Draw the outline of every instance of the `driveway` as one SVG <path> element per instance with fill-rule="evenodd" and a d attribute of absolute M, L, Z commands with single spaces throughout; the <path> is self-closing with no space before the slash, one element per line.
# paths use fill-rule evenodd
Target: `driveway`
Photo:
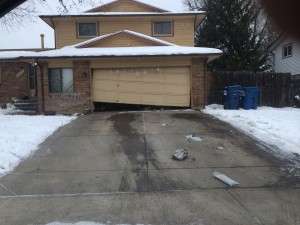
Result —
<path fill-rule="evenodd" d="M 271 157 L 266 151 L 265 147 L 226 124 L 198 112 L 190 111 L 107 113 L 97 113 L 81 117 L 57 132 L 41 145 L 39 151 L 29 159 L 25 161 L 12 173 L 0 179 L 0 225 L 42 225 L 55 221 L 68 222 L 89 221 L 124 224 L 219 225 L 300 225 L 300 184 L 284 173 L 284 164 Z M 229 189 L 222 183 L 214 179 L 212 175 L 214 171 L 223 172 L 241 183 L 239 188 Z M 178 147 L 188 149 L 190 156 L 186 161 L 180 162 L 171 160 L 171 156 Z M 187 140 L 186 135 L 193 134 L 202 138 L 201 142 Z"/>

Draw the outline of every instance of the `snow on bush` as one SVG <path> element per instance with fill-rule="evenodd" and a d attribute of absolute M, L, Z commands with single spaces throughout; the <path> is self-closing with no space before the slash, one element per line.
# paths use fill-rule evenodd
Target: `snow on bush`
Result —
<path fill-rule="evenodd" d="M 0 176 L 3 175 L 12 170 L 23 160 L 25 159 L 36 150 L 38 149 L 38 145 L 41 143 L 56 130 L 60 127 L 65 125 L 76 117 L 60 116 L 34 116 L 12 115 L 4 115 L 9 109 L 5 110 L 1 110 L 0 113 Z"/>
<path fill-rule="evenodd" d="M 223 106 L 217 105 L 211 105 L 206 107 L 206 109 L 202 112 L 212 115 L 221 120 L 229 123 L 233 126 L 237 128 L 271 146 L 275 146 L 280 149 L 284 153 L 293 153 L 300 154 L 300 109 L 292 108 L 281 108 L 261 107 L 256 110 L 224 110 Z"/>

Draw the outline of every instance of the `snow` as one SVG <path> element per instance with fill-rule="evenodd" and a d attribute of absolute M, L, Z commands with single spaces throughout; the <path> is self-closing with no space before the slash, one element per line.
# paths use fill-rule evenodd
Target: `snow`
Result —
<path fill-rule="evenodd" d="M 140 16 L 155 15 L 165 15 L 169 16 L 184 15 L 201 15 L 207 13 L 204 11 L 181 11 L 179 12 L 89 12 L 73 13 L 53 14 L 44 14 L 39 16 L 42 17 L 65 17 L 69 16 L 73 17 L 80 16 L 137 16 L 142 15 Z"/>
<path fill-rule="evenodd" d="M 9 108 L 8 110 L 0 110 L 0 176 L 4 175 L 9 172 L 13 170 L 20 162 L 28 157 L 35 151 L 38 149 L 38 145 L 41 143 L 49 136 L 60 127 L 66 125 L 76 117 L 60 116 L 35 116 L 13 115 L 5 115 L 9 112 Z"/>
<path fill-rule="evenodd" d="M 282 108 L 260 107 L 256 110 L 224 110 L 222 105 L 211 105 L 205 108 L 203 112 L 211 115 L 223 121 L 227 122 L 233 126 L 241 130 L 247 134 L 259 140 L 269 146 L 273 147 L 274 153 L 280 153 L 281 155 L 300 154 L 300 109 L 294 108 Z"/>
<path fill-rule="evenodd" d="M 77 48 L 83 46 L 99 41 L 107 38 L 113 36 L 123 33 L 125 33 L 138 37 L 152 41 L 158 43 L 169 46 L 176 46 L 175 44 L 165 41 L 164 41 L 160 39 L 149 36 L 138 32 L 136 32 L 129 30 L 121 30 L 123 31 L 119 31 L 114 33 L 98 36 L 100 37 L 93 38 L 89 40 L 85 41 L 75 45 L 72 46 Z"/>
<path fill-rule="evenodd" d="M 79 57 L 103 57 L 142 56 L 160 56 L 183 55 L 208 55 L 206 56 L 214 55 L 218 55 L 222 54 L 222 50 L 212 48 L 196 47 L 174 46 L 137 47 L 121 47 L 99 48 L 76 48 L 73 46 L 68 46 L 63 48 L 59 49 L 40 52 L 32 52 L 16 51 L 8 52 L 6 51 L 0 52 L 0 59 L 11 59 L 34 58 L 50 58 Z"/>

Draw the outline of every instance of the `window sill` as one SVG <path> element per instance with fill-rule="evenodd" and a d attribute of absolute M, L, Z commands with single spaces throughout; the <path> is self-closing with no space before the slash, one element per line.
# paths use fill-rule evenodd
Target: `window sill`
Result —
<path fill-rule="evenodd" d="M 172 34 L 165 34 L 161 35 L 157 34 L 152 34 L 153 37 L 174 37 L 174 35 Z"/>

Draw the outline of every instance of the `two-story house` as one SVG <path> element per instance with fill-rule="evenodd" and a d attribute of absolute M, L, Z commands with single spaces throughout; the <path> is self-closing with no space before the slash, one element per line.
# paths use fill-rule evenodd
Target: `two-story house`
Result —
<path fill-rule="evenodd" d="M 286 33 L 282 33 L 276 42 L 271 46 L 269 50 L 270 54 L 271 64 L 273 70 L 278 73 L 290 73 L 293 75 L 300 75 L 300 41 L 295 38 L 289 37 Z"/>
<path fill-rule="evenodd" d="M 0 52 L 0 58 L 3 68 L 8 68 L 7 63 L 19 62 L 34 65 L 32 72 L 28 75 L 31 96 L 37 94 L 40 112 L 54 111 L 59 112 L 78 112 L 88 109 L 94 110 L 94 103 L 114 103 L 201 108 L 205 105 L 206 97 L 206 63 L 223 53 L 217 49 L 194 47 L 194 38 L 195 30 L 205 17 L 205 12 L 201 11 L 177 12 L 172 12 L 135 0 L 117 0 L 92 9 L 82 13 L 58 15 L 43 15 L 39 17 L 55 30 L 55 49 L 41 52 Z M 7 74 L 13 75 L 12 71 L 7 71 Z M 2 77 L 5 72 L 2 68 Z"/>

